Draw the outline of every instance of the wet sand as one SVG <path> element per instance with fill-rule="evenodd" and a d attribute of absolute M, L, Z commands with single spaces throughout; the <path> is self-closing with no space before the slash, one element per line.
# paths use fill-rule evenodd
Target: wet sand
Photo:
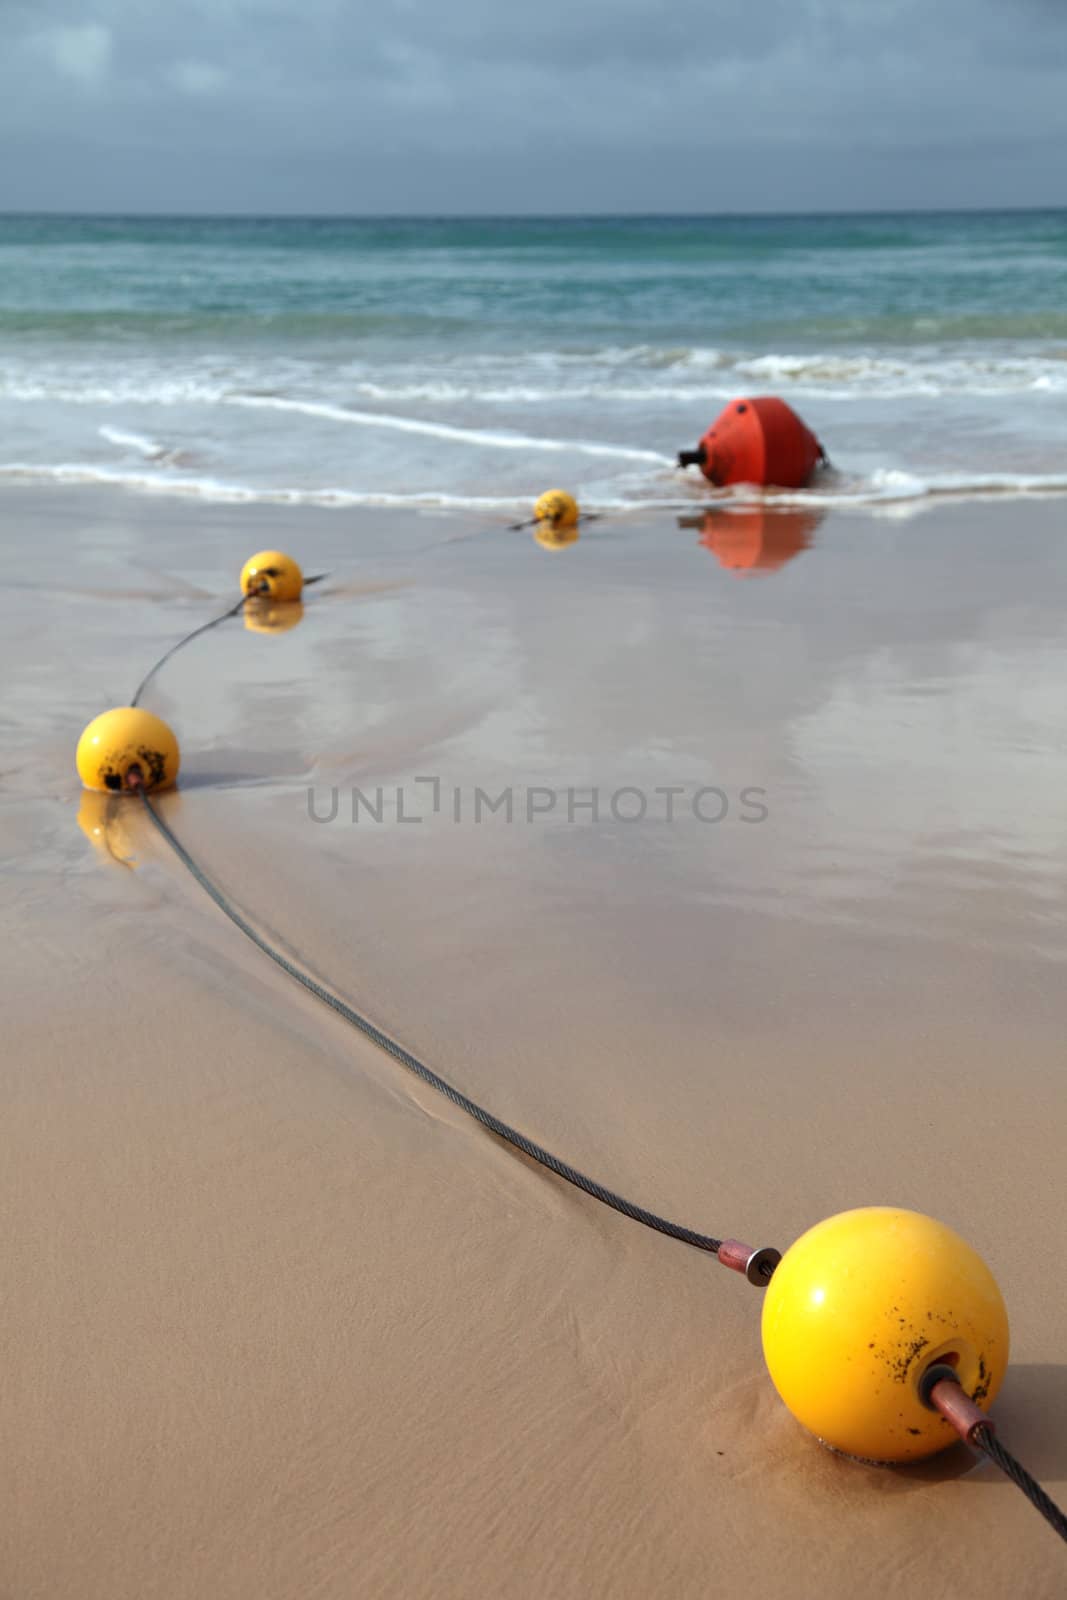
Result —
<path fill-rule="evenodd" d="M 276 543 L 330 578 L 310 590 L 297 627 L 263 634 L 229 623 L 173 658 L 145 696 L 183 742 L 182 789 L 163 803 L 169 822 L 253 921 L 469 1093 L 606 1184 L 699 1229 L 785 1246 L 816 1219 L 851 1205 L 892 1202 L 932 1212 L 964 1233 L 994 1268 L 1012 1316 L 1012 1366 L 996 1410 L 1004 1439 L 1062 1500 L 1067 1484 L 1067 1356 L 1062 1265 L 1065 937 L 1064 508 L 1058 501 L 951 505 L 907 521 L 846 514 L 781 522 L 603 521 L 566 549 L 441 517 L 223 509 L 105 494 L 9 492 L 0 499 L 5 554 L 2 827 L 5 967 L 0 1348 L 0 1593 L 23 1597 L 569 1596 L 1060 1595 L 1063 1551 L 1016 1490 L 961 1449 L 926 1466 L 887 1472 L 834 1459 L 787 1416 L 761 1366 L 758 1293 L 699 1254 L 609 1213 L 513 1155 L 285 980 L 223 919 L 130 805 L 84 803 L 72 768 L 76 735 L 96 712 L 124 699 L 164 647 L 229 602 L 244 557 Z M 513 807 L 474 819 L 476 789 Z"/>

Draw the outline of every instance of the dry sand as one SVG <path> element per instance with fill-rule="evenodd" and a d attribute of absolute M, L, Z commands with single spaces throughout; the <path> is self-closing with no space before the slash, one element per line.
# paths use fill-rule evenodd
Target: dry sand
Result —
<path fill-rule="evenodd" d="M 0 1594 L 15 1600 L 307 1600 L 311 1597 L 1051 1596 L 1065 1590 L 1064 1550 L 1013 1488 L 962 1450 L 906 1472 L 864 1468 L 830 1456 L 783 1411 L 760 1362 L 758 1293 L 710 1261 L 599 1208 L 506 1150 L 298 991 L 225 922 L 131 806 L 83 805 L 71 763 L 77 732 L 96 711 L 123 701 L 159 650 L 228 602 L 243 557 L 276 542 L 331 578 L 310 592 L 298 627 L 266 637 L 228 623 L 174 658 L 145 698 L 183 740 L 183 785 L 165 815 L 251 917 L 454 1081 L 603 1181 L 695 1227 L 784 1246 L 817 1218 L 858 1203 L 896 1203 L 934 1212 L 968 1236 L 996 1271 L 1013 1319 L 1013 1364 L 997 1409 L 1004 1438 L 1062 1499 L 1067 1480 L 1067 1355 L 1063 1247 L 1065 778 L 1062 502 L 955 506 L 908 521 L 842 515 L 767 541 L 769 572 L 744 578 L 719 564 L 737 529 L 701 531 L 669 519 L 593 524 L 569 550 L 445 519 L 229 510 L 101 495 L 8 493 L 0 501 L 8 585 L 2 589 L 4 973 Z M 554 812 L 522 821 L 528 787 L 684 788 L 673 823 L 657 797 L 641 824 Z M 515 786 L 516 821 L 452 819 L 453 794 Z M 352 786 L 394 791 L 381 823 L 348 820 Z M 688 797 L 714 784 L 732 807 L 720 825 L 696 821 Z M 743 787 L 765 789 L 766 821 L 740 821 Z M 321 810 L 340 792 L 335 823 L 308 819 L 309 784 Z"/>

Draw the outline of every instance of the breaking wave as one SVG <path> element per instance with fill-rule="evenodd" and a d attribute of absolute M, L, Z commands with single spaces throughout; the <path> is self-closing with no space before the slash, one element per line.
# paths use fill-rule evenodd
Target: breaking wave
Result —
<path fill-rule="evenodd" d="M 1067 395 L 1067 342 L 1035 351 L 962 350 L 920 346 L 903 353 L 840 351 L 745 352 L 703 347 L 608 346 L 586 350 L 542 350 L 513 355 L 499 353 L 374 364 L 368 361 L 328 362 L 307 356 L 285 360 L 252 354 L 242 361 L 186 357 L 186 371 L 175 371 L 173 363 L 101 356 L 87 362 L 0 362 L 0 402 L 162 406 L 275 405 L 326 417 L 329 407 L 349 410 L 349 420 L 362 421 L 351 400 L 393 405 L 408 403 L 544 406 L 590 401 L 615 407 L 727 398 L 754 385 L 834 401 L 867 397 Z"/>

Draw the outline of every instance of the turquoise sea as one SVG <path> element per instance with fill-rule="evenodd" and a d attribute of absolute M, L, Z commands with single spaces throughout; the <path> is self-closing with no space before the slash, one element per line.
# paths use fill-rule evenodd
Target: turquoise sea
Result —
<path fill-rule="evenodd" d="M 939 494 L 1067 492 L 1067 212 L 815 217 L 479 220 L 0 218 L 0 479 L 102 481 L 150 492 L 249 500 L 520 509 L 546 485 L 573 487 L 590 507 L 691 503 L 712 493 L 698 476 L 673 465 L 731 397 L 776 392 L 796 407 L 822 437 L 835 469 L 802 498 L 909 508 Z"/>

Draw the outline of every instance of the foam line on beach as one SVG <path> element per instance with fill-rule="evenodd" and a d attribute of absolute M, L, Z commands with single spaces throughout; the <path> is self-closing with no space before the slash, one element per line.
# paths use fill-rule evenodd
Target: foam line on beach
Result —
<path fill-rule="evenodd" d="M 924 478 L 898 469 L 880 469 L 866 479 L 843 479 L 838 488 L 828 487 L 793 492 L 771 491 L 774 503 L 828 506 L 895 504 L 949 499 L 959 500 L 997 496 L 1009 497 L 1051 496 L 1067 493 L 1067 474 L 963 474 Z"/>
<path fill-rule="evenodd" d="M 940 500 L 1052 497 L 1067 494 L 1067 475 L 992 475 L 925 480 L 904 472 L 886 469 L 866 479 L 839 478 L 838 484 L 797 491 L 764 490 L 750 485 L 717 492 L 694 481 L 688 493 L 643 493 L 639 485 L 627 496 L 584 493 L 581 498 L 586 511 L 601 513 L 689 512 L 750 506 L 853 508 L 910 507 L 916 510 Z M 0 480 L 110 486 L 142 493 L 230 503 L 443 510 L 509 514 L 528 509 L 534 493 L 499 496 L 464 495 L 425 489 L 406 493 L 337 487 L 255 486 L 210 478 L 127 470 L 77 462 L 47 464 L 0 462 Z"/>
<path fill-rule="evenodd" d="M 234 395 L 227 396 L 227 403 L 231 405 L 291 412 L 352 425 L 381 428 L 457 442 L 510 450 L 568 452 L 592 456 L 632 460 L 672 465 L 671 458 L 655 451 L 586 441 L 549 439 L 506 431 L 471 429 L 448 424 L 378 413 L 359 411 L 322 402 L 305 401 L 272 396 Z"/>
<path fill-rule="evenodd" d="M 112 427 L 108 425 L 101 425 L 98 430 L 100 436 L 108 442 L 114 444 L 120 448 L 131 450 L 148 460 L 161 460 L 169 454 L 167 447 L 150 438 L 132 431 Z"/>
<path fill-rule="evenodd" d="M 399 493 L 332 488 L 256 487 L 208 478 L 185 477 L 129 471 L 76 462 L 49 464 L 14 462 L 0 464 L 0 480 L 110 486 L 151 494 L 201 499 L 221 503 L 278 504 L 307 506 L 470 510 L 512 513 L 529 507 L 529 497 L 460 496 L 430 491 Z"/>

